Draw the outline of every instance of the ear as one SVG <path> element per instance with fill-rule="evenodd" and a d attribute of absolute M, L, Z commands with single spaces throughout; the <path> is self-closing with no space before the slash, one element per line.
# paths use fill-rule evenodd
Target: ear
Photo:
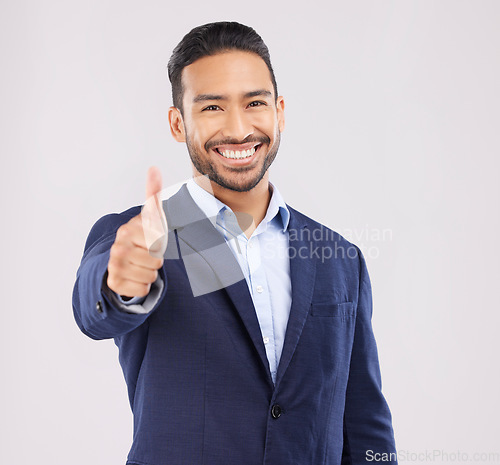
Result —
<path fill-rule="evenodd" d="M 277 109 L 277 114 L 278 124 L 280 132 L 284 132 L 283 131 L 285 127 L 285 117 L 284 113 L 285 105 L 284 98 L 280 95 L 277 99 L 276 105 Z"/>
<path fill-rule="evenodd" d="M 168 111 L 168 116 L 171 133 L 174 138 L 177 142 L 186 142 L 184 122 L 183 121 L 182 115 L 180 111 L 177 107 L 171 106 Z"/>

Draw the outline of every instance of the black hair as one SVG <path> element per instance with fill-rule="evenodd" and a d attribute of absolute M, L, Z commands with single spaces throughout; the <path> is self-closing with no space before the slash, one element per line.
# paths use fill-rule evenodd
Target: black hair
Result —
<path fill-rule="evenodd" d="M 223 21 L 210 23 L 196 27 L 183 37 L 180 43 L 175 47 L 168 63 L 168 74 L 172 89 L 173 105 L 183 112 L 182 103 L 184 90 L 181 82 L 182 69 L 201 58 L 232 50 L 240 50 L 255 53 L 263 60 L 269 69 L 276 99 L 278 98 L 277 86 L 268 48 L 262 39 L 253 28 L 236 22 Z"/>

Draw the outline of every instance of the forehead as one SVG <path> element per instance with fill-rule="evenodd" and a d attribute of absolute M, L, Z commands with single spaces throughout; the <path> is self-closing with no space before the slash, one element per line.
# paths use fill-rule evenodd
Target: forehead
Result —
<path fill-rule="evenodd" d="M 182 74 L 182 81 L 184 89 L 184 102 L 190 104 L 197 95 L 203 94 L 238 95 L 258 89 L 266 89 L 274 94 L 271 76 L 266 64 L 257 54 L 241 51 L 230 51 L 211 56 L 207 56 L 197 60 L 183 69 Z"/>

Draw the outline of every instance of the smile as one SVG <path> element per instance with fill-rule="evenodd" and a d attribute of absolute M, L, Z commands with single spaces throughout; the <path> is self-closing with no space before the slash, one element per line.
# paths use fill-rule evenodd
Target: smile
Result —
<path fill-rule="evenodd" d="M 226 150 L 222 152 L 218 149 L 215 150 L 219 151 L 217 152 L 226 158 L 239 159 L 243 159 L 252 156 L 255 152 L 256 151 L 255 146 L 254 148 L 244 151 L 238 151 Z"/>
<path fill-rule="evenodd" d="M 259 149 L 262 144 L 260 143 L 255 143 L 251 144 L 245 144 L 242 146 L 240 146 L 240 150 L 231 150 L 238 146 L 233 146 L 229 148 L 225 146 L 214 148 L 215 151 L 225 159 L 238 160 L 246 160 L 251 158 Z"/>

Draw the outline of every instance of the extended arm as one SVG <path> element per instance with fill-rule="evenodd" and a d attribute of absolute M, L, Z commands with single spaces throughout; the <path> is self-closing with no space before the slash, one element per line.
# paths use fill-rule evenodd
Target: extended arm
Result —
<path fill-rule="evenodd" d="M 73 292 L 73 310 L 76 321 L 79 327 L 85 334 L 94 339 L 104 339 L 122 335 L 141 325 L 156 307 L 163 297 L 166 287 L 166 279 L 163 266 L 158 271 L 158 277 L 152 285 L 150 291 L 142 304 L 133 307 L 143 307 L 144 313 L 125 311 L 127 305 L 121 304 L 112 291 L 107 287 L 106 280 L 111 247 L 115 240 L 116 232 L 121 225 L 129 221 L 134 215 L 130 213 L 133 209 L 121 214 L 113 214 L 102 217 L 93 227 L 88 237 L 80 266 L 78 270 Z M 136 206 L 135 213 L 139 213 L 140 209 Z"/>

